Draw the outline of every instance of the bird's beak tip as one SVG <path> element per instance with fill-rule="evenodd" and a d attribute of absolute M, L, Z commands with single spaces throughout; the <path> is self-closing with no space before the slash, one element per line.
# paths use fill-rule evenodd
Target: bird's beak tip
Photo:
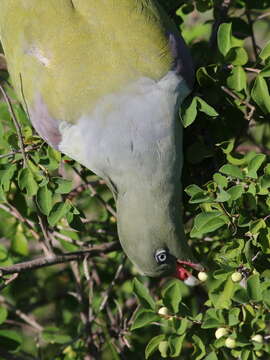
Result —
<path fill-rule="evenodd" d="M 176 272 L 175 277 L 183 281 L 188 285 L 193 286 L 198 284 L 199 282 L 199 280 L 190 273 L 186 268 L 186 267 L 190 267 L 190 268 L 195 270 L 198 272 L 200 272 L 205 271 L 204 267 L 200 264 L 182 260 L 177 260 L 176 267 Z"/>

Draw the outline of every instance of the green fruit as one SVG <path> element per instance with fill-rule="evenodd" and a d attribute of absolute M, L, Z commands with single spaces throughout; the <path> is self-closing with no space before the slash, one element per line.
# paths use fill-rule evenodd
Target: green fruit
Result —
<path fill-rule="evenodd" d="M 169 346 L 169 345 L 168 341 L 161 341 L 159 344 L 158 348 L 162 357 L 165 358 L 167 357 L 167 353 Z"/>
<path fill-rule="evenodd" d="M 201 282 L 205 282 L 208 278 L 208 276 L 206 272 L 199 272 L 198 274 L 198 278 Z"/>
<path fill-rule="evenodd" d="M 235 282 L 239 282 L 241 281 L 243 277 L 242 277 L 241 273 L 237 272 L 234 272 L 231 276 L 232 281 Z"/>
<path fill-rule="evenodd" d="M 228 337 L 225 342 L 225 346 L 228 348 L 232 349 L 236 347 L 236 343 L 235 339 Z"/>
<path fill-rule="evenodd" d="M 226 335 L 228 335 L 228 329 L 224 328 L 220 327 L 222 328 L 218 328 L 215 333 L 216 340 L 217 339 L 218 339 Z"/>

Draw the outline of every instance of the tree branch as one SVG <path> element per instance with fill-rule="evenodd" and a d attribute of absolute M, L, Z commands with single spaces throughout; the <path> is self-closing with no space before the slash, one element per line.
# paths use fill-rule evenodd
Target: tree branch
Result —
<path fill-rule="evenodd" d="M 120 249 L 120 245 L 118 241 L 107 243 L 100 245 L 96 245 L 89 249 L 71 253 L 65 253 L 60 255 L 56 255 L 43 257 L 9 266 L 5 267 L 0 267 L 0 275 L 2 276 L 16 273 L 21 274 L 19 273 L 25 272 L 29 270 L 33 270 L 62 263 L 73 261 L 77 261 L 83 259 L 87 255 L 94 256 L 111 252 L 115 251 Z"/>

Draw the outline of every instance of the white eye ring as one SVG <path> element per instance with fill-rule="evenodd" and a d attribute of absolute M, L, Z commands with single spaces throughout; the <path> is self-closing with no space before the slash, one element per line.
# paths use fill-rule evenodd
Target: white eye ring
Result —
<path fill-rule="evenodd" d="M 155 256 L 155 258 L 158 264 L 162 264 L 162 263 L 166 262 L 168 257 L 167 252 L 167 251 L 163 249 L 161 250 L 157 250 Z"/>

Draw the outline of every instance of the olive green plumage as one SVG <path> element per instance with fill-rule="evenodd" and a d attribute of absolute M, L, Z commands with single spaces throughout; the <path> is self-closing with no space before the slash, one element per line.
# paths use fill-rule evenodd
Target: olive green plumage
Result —
<path fill-rule="evenodd" d="M 154 0 L 0 0 L 0 36 L 7 60 L 12 82 L 23 105 L 28 110 L 32 122 L 42 137 L 52 145 L 80 162 L 105 179 L 114 193 L 117 208 L 119 237 L 124 250 L 141 271 L 150 276 L 156 276 L 175 271 L 176 259 L 191 260 L 192 256 L 186 243 L 181 217 L 182 130 L 178 115 L 180 104 L 190 91 L 193 75 L 191 60 L 183 41 L 174 26 Z"/>
<path fill-rule="evenodd" d="M 127 84 L 142 76 L 146 76 L 158 80 L 171 68 L 172 56 L 168 46 L 168 42 L 160 25 L 158 12 L 151 1 L 108 0 L 104 1 L 100 0 L 89 1 L 85 0 L 1 0 L 0 9 L 0 16 L 1 36 L 6 55 L 9 60 L 9 67 L 13 83 L 20 96 L 20 82 L 19 73 L 24 73 L 24 90 L 27 100 L 31 103 L 35 98 L 36 91 L 40 92 L 53 117 L 60 118 L 73 122 L 82 114 L 92 108 L 98 98 L 108 93 L 117 91 Z M 30 80 L 34 78 L 38 79 L 38 83 Z"/>

